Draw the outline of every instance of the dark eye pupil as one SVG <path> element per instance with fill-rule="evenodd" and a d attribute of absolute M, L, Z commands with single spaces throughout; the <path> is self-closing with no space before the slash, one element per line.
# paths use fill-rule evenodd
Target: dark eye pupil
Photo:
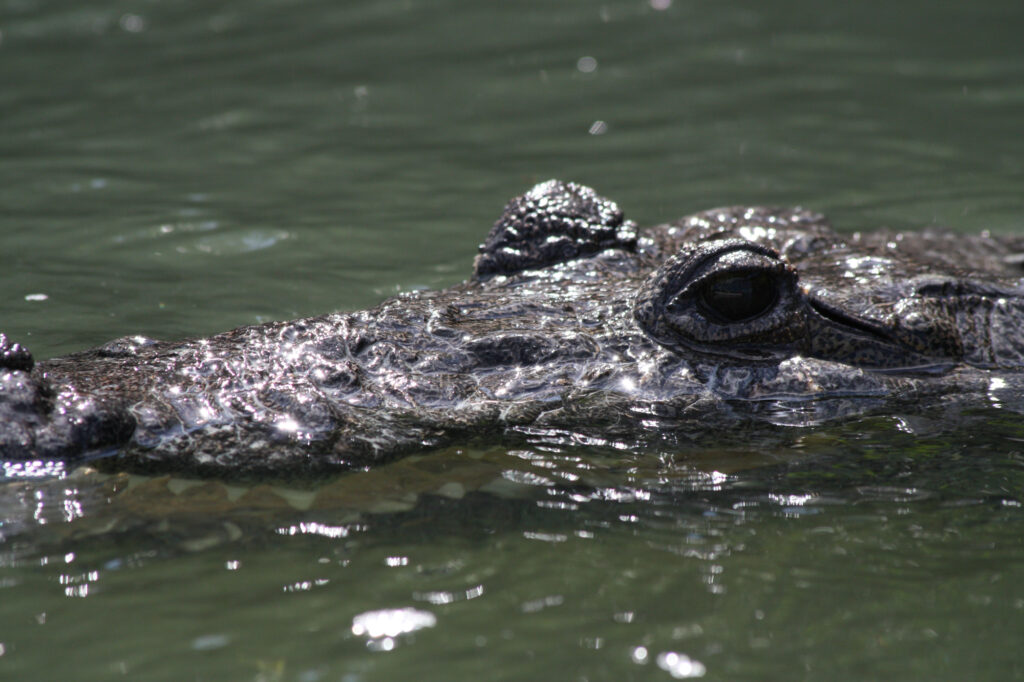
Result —
<path fill-rule="evenodd" d="M 778 293 L 776 281 L 770 274 L 761 272 L 749 273 L 725 273 L 713 279 L 702 287 L 700 298 L 703 307 L 715 317 L 725 322 L 741 322 L 757 317 L 767 311 L 777 301 Z"/>

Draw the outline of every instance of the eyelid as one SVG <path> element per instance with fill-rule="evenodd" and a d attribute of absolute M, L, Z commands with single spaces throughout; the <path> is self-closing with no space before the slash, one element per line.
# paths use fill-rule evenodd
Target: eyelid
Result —
<path fill-rule="evenodd" d="M 706 287 L 716 279 L 732 276 L 751 276 L 759 274 L 764 274 L 774 278 L 781 287 L 786 279 L 794 274 L 783 262 L 765 258 L 763 262 L 753 263 L 737 267 L 730 265 L 719 260 L 691 280 L 675 298 L 696 295 L 700 295 Z"/>
<path fill-rule="evenodd" d="M 774 275 L 778 271 L 773 267 L 764 268 L 747 266 L 737 269 L 713 269 L 696 277 L 687 288 L 701 288 L 718 279 L 724 279 L 728 277 L 748 276 L 760 274 Z"/>

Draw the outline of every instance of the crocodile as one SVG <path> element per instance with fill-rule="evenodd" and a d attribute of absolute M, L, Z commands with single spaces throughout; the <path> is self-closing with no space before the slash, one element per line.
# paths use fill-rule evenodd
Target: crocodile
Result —
<path fill-rule="evenodd" d="M 611 201 L 582 185 L 550 180 L 511 200 L 481 246 L 471 278 L 448 289 L 402 293 L 371 309 L 248 326 L 206 338 L 164 342 L 134 335 L 74 354 L 37 362 L 25 347 L 0 334 L 0 461 L 96 461 L 118 470 L 210 476 L 318 473 L 371 467 L 409 453 L 477 438 L 498 442 L 514 436 L 561 443 L 609 443 L 622 447 L 733 431 L 747 424 L 805 426 L 872 412 L 995 405 L 1017 407 L 1024 385 L 1024 280 L 1021 276 L 1020 239 L 983 234 L 970 237 L 936 229 L 841 234 L 822 215 L 802 208 L 725 207 L 641 230 Z"/>

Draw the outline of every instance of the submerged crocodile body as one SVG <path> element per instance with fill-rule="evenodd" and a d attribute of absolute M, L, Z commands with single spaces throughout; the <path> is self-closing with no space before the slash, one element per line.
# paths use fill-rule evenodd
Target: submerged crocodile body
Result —
<path fill-rule="evenodd" d="M 510 202 L 481 248 L 471 280 L 445 290 L 404 293 L 371 310 L 240 328 L 210 338 L 168 342 L 130 336 L 89 351 L 36 363 L 25 349 L 0 335 L 0 460 L 110 458 L 114 467 L 211 475 L 269 472 L 306 473 L 374 465 L 408 452 L 462 439 L 522 434 L 541 439 L 634 443 L 653 438 L 677 438 L 743 423 L 804 424 L 901 405 L 1011 403 L 1024 392 L 1024 292 L 1014 240 L 989 236 L 962 237 L 943 232 L 836 234 L 821 215 L 798 209 L 732 207 L 709 211 L 641 231 L 614 204 L 579 185 L 549 180 Z"/>

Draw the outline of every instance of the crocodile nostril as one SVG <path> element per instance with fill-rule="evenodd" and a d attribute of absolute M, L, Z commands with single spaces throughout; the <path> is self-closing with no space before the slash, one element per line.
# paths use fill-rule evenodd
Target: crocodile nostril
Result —
<path fill-rule="evenodd" d="M 29 351 L 18 343 L 11 343 L 5 334 L 0 333 L 0 367 L 11 370 L 30 371 L 34 368 L 34 359 Z"/>

